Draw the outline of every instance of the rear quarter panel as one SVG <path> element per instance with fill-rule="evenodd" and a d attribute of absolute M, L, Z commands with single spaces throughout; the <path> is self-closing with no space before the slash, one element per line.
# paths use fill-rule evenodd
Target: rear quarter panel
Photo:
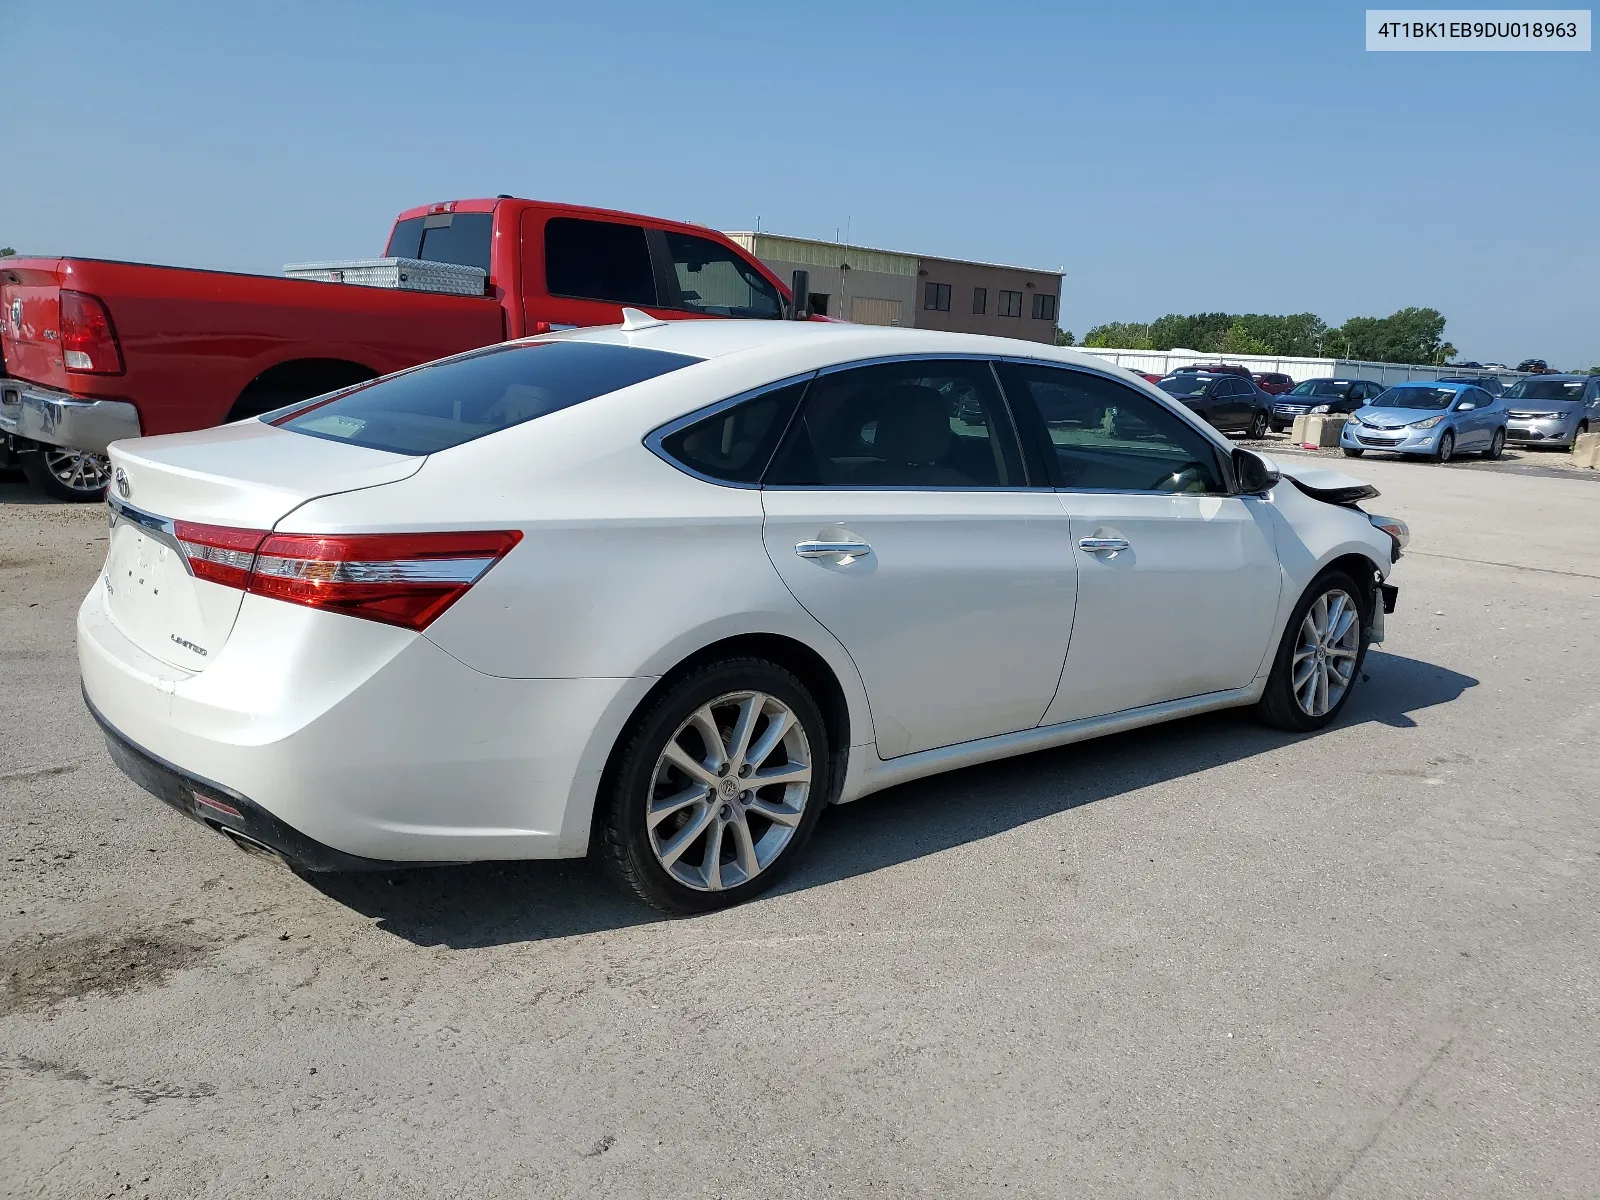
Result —
<path fill-rule="evenodd" d="M 129 400 L 137 407 L 145 434 L 177 432 L 220 424 L 249 382 L 270 367 L 295 359 L 326 358 L 350 361 L 382 374 L 503 339 L 503 310 L 493 298 L 452 296 L 140 264 L 68 258 L 59 260 L 59 285 L 96 295 L 107 304 L 123 354 L 126 372 L 118 377 L 64 373 L 41 379 L 13 367 L 12 374 L 67 388 L 80 397 Z"/>

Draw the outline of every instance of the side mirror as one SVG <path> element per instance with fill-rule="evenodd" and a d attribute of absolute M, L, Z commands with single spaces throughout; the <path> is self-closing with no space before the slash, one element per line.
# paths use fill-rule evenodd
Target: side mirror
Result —
<path fill-rule="evenodd" d="M 1243 448 L 1235 448 L 1232 457 L 1234 471 L 1239 493 L 1247 495 L 1262 495 L 1271 490 L 1280 480 L 1279 472 L 1266 460 L 1253 452 Z"/>
<path fill-rule="evenodd" d="M 1465 412 L 1475 410 L 1478 406 L 1476 402 L 1469 400 L 1461 400 L 1457 406 L 1457 411 Z"/>
<path fill-rule="evenodd" d="M 809 272 L 805 270 L 795 270 L 792 277 L 792 300 L 788 314 L 790 319 L 800 321 L 809 320 L 811 315 L 809 304 Z"/>

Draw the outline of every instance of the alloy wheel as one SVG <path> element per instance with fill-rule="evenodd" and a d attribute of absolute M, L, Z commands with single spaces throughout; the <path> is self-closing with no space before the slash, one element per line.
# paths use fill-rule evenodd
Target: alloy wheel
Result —
<path fill-rule="evenodd" d="M 1448 430 L 1441 436 L 1435 456 L 1437 462 L 1442 464 L 1452 460 L 1455 442 L 1453 433 Z"/>
<path fill-rule="evenodd" d="M 1360 610 L 1352 597 L 1343 588 L 1332 588 L 1325 592 L 1310 606 L 1302 620 L 1291 664 L 1291 689 L 1300 710 L 1309 717 L 1321 717 L 1337 705 L 1352 683 L 1360 646 Z"/>
<path fill-rule="evenodd" d="M 675 881 L 698 891 L 715 892 L 737 887 L 756 877 L 780 856 L 800 826 L 811 791 L 812 763 L 810 744 L 801 721 L 784 702 L 758 690 L 726 693 L 699 708 L 678 726 L 657 759 L 646 809 L 649 842 L 656 859 Z"/>
<path fill-rule="evenodd" d="M 110 461 L 106 456 L 75 450 L 47 447 L 41 450 L 46 470 L 65 488 L 79 492 L 96 492 L 104 490 L 110 479 Z"/>
<path fill-rule="evenodd" d="M 1252 439 L 1260 439 L 1265 436 L 1268 423 L 1267 415 L 1258 412 L 1252 420 L 1248 435 Z"/>
<path fill-rule="evenodd" d="M 1505 433 L 1503 429 L 1497 429 L 1492 436 L 1491 445 L 1486 456 L 1493 461 L 1501 458 L 1503 453 L 1505 440 Z"/>

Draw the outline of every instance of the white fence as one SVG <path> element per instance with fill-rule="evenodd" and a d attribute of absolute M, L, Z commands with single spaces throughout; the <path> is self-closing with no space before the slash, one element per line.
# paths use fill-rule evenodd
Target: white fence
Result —
<path fill-rule="evenodd" d="M 1103 358 L 1127 369 L 1164 375 L 1181 367 L 1201 363 L 1225 363 L 1245 366 L 1253 372 L 1285 373 L 1298 382 L 1313 378 L 1331 377 L 1368 379 L 1387 384 L 1421 380 L 1497 377 L 1508 383 L 1524 376 L 1514 371 L 1497 371 L 1422 365 L 1383 363 L 1349 359 L 1206 353 L 1181 349 L 1162 351 L 1115 349 L 1079 346 L 1074 349 Z"/>

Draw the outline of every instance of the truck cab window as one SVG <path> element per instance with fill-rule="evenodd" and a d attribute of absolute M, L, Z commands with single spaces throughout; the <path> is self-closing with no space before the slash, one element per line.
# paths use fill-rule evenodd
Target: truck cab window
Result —
<path fill-rule="evenodd" d="M 641 225 L 555 216 L 546 223 L 544 237 L 546 288 L 552 296 L 605 301 L 626 305 L 657 307 L 658 301 L 645 230 Z"/>
<path fill-rule="evenodd" d="M 782 303 L 777 289 L 753 266 L 727 247 L 708 239 L 667 230 L 664 235 L 680 291 L 683 310 L 721 317 L 777 319 L 782 317 Z"/>

